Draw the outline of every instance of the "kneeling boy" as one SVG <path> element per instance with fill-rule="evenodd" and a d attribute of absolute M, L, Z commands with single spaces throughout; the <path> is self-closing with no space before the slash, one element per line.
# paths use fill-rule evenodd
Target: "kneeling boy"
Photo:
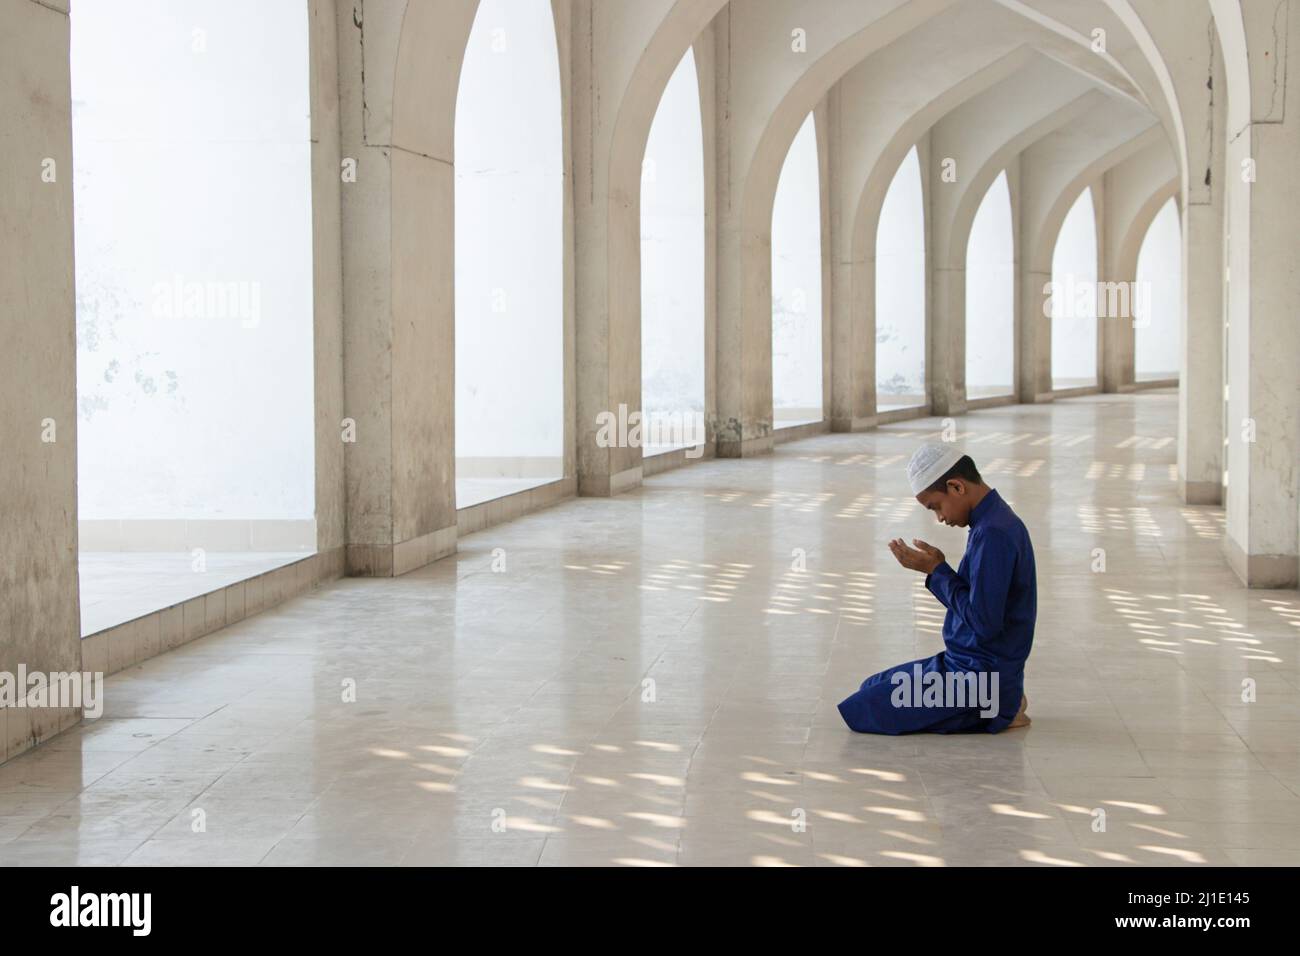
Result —
<path fill-rule="evenodd" d="M 984 483 L 972 459 L 950 445 L 926 444 L 917 450 L 908 466 L 908 478 L 916 499 L 946 525 L 969 528 L 967 547 L 957 570 L 949 566 L 940 550 L 917 538 L 912 549 L 900 538 L 888 545 L 901 566 L 926 573 L 925 586 L 947 609 L 943 627 L 945 650 L 930 658 L 902 664 L 868 678 L 857 691 L 837 706 L 849 728 L 862 733 L 902 734 L 916 732 L 954 733 L 980 730 L 994 732 L 1028 725 L 1027 700 L 1023 694 L 1023 670 L 1032 645 L 1036 616 L 1036 578 L 1033 548 L 1025 525 L 994 489 Z"/>

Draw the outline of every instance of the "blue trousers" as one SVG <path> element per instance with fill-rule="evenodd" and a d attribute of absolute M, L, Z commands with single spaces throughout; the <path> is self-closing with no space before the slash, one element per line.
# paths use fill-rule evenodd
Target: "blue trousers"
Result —
<path fill-rule="evenodd" d="M 910 684 L 914 678 L 916 665 L 920 665 L 922 676 L 936 672 L 942 680 L 947 673 L 972 673 L 969 669 L 952 666 L 944 651 L 934 656 L 901 664 L 867 678 L 857 691 L 839 704 L 838 709 L 848 727 L 855 732 L 894 735 L 925 732 L 946 734 L 983 731 L 996 733 L 1007 726 L 1018 712 L 1023 685 L 1023 665 L 998 671 L 998 714 L 992 717 L 984 717 L 977 702 L 971 706 L 913 706 L 910 691 L 903 695 L 907 703 L 900 707 L 895 700 L 898 687 L 894 681 L 894 674 L 907 674 Z"/>

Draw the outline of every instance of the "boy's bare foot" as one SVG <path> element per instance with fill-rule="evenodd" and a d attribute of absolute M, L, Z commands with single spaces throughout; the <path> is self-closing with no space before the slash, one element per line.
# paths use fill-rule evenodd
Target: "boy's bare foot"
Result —
<path fill-rule="evenodd" d="M 1028 701 L 1026 696 L 1022 694 L 1022 698 L 1018 712 L 1014 719 L 1005 729 L 1015 729 L 1031 725 L 1031 721 L 1027 714 Z"/>

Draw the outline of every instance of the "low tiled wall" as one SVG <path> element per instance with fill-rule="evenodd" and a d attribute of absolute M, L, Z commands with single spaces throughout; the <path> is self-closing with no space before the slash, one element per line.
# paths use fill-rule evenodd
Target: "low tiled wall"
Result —
<path fill-rule="evenodd" d="M 342 548 L 306 556 L 299 560 L 85 637 L 81 643 L 82 671 L 107 676 L 289 600 L 343 574 L 344 556 Z M 0 707 L 0 762 L 12 758 L 82 720 L 81 707 L 23 706 Z"/>
<path fill-rule="evenodd" d="M 643 477 L 646 478 L 699 461 L 714 458 L 714 445 L 710 442 L 702 446 L 694 446 L 690 448 L 682 448 L 643 457 Z"/>
<path fill-rule="evenodd" d="M 830 423 L 826 420 L 809 422 L 792 426 L 779 427 L 773 431 L 774 444 L 782 444 L 830 432 Z"/>
<path fill-rule="evenodd" d="M 502 523 L 551 505 L 576 494 L 576 479 L 564 478 L 457 510 L 457 531 L 459 536 L 464 536 Z"/>

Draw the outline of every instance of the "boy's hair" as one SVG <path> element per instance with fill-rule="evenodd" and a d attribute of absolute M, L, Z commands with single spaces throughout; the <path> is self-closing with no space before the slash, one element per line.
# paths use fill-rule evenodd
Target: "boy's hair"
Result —
<path fill-rule="evenodd" d="M 925 492 L 946 492 L 946 484 L 948 480 L 958 478 L 971 483 L 982 484 L 982 478 L 975 464 L 969 455 L 964 455 L 943 475 L 927 488 Z"/>

